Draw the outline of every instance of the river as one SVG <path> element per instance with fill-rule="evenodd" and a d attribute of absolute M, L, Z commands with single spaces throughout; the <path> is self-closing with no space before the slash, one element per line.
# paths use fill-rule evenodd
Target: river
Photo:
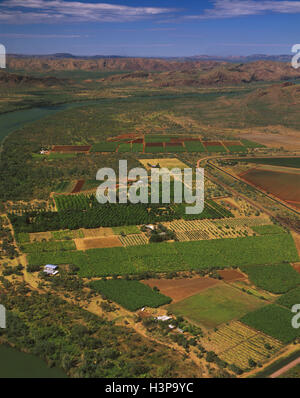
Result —
<path fill-rule="evenodd" d="M 21 352 L 13 348 L 9 347 L 5 345 L 0 345 L 0 378 L 66 378 L 67 376 L 61 369 L 57 368 L 49 368 L 45 362 L 39 358 L 33 355 Z"/>

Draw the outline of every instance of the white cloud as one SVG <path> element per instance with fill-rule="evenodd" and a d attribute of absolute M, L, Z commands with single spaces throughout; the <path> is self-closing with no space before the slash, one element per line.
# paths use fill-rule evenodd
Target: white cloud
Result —
<path fill-rule="evenodd" d="M 132 21 L 144 18 L 147 18 L 176 11 L 174 9 L 155 7 L 135 7 L 102 3 L 85 3 L 77 1 L 51 0 L 5 0 L 0 5 L 0 22 L 5 23 L 40 23 L 77 22 L 121 22 Z"/>
<path fill-rule="evenodd" d="M 300 1 L 277 1 L 265 0 L 261 1 L 253 0 L 213 0 L 213 8 L 204 10 L 203 14 L 197 15 L 190 15 L 185 18 L 192 19 L 206 19 L 229 18 L 244 16 L 257 15 L 268 13 L 272 13 L 293 14 L 300 13 Z"/>

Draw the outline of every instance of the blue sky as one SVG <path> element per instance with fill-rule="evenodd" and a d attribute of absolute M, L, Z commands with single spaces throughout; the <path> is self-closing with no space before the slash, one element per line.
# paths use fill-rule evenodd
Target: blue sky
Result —
<path fill-rule="evenodd" d="M 217 55 L 280 54 L 289 54 L 293 44 L 300 43 L 300 1 L 266 0 L 146 0 L 107 0 L 103 2 L 99 0 L 0 0 L 0 43 L 5 45 L 8 53 L 43 54 L 66 52 L 78 55 L 176 56 L 188 56 L 200 54 Z"/>

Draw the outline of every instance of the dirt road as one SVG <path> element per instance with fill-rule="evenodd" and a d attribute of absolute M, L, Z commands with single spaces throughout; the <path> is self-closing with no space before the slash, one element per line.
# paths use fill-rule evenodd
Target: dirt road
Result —
<path fill-rule="evenodd" d="M 285 373 L 289 370 L 293 368 L 297 365 L 300 364 L 300 357 L 299 357 L 275 372 L 268 377 L 272 378 L 276 378 Z"/>

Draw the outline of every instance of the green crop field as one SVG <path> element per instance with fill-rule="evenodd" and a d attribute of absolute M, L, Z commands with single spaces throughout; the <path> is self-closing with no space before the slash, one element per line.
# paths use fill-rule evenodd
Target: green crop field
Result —
<path fill-rule="evenodd" d="M 251 226 L 251 229 L 256 233 L 260 235 L 275 234 L 283 233 L 286 232 L 285 229 L 278 225 L 259 225 L 255 226 Z"/>
<path fill-rule="evenodd" d="M 145 153 L 161 153 L 165 152 L 165 148 L 162 146 L 146 146 L 145 149 Z"/>
<path fill-rule="evenodd" d="M 145 138 L 145 142 L 148 143 L 154 143 L 169 142 L 171 138 L 167 136 L 163 135 L 154 135 L 156 136 L 150 135 L 146 135 Z"/>
<path fill-rule="evenodd" d="M 89 286 L 93 289 L 98 292 L 104 297 L 114 301 L 130 311 L 135 311 L 146 306 L 155 308 L 171 302 L 170 298 L 154 290 L 148 286 L 138 281 L 132 281 L 122 280 L 100 280 L 91 282 Z"/>
<path fill-rule="evenodd" d="M 227 149 L 229 149 L 230 152 L 242 152 L 244 153 L 248 151 L 246 147 L 241 145 L 225 145 Z"/>
<path fill-rule="evenodd" d="M 46 160 L 50 161 L 53 160 L 70 159 L 75 158 L 77 155 L 73 153 L 74 154 L 68 153 L 51 153 L 47 155 L 39 154 L 36 153 L 32 154 L 33 159 L 38 160 Z"/>
<path fill-rule="evenodd" d="M 172 304 L 167 308 L 176 315 L 182 316 L 193 322 L 209 328 L 213 328 L 223 323 L 240 317 L 266 304 L 265 302 L 253 296 L 247 294 L 239 290 L 224 284 L 220 284 L 205 291 L 187 298 L 177 303 Z"/>
<path fill-rule="evenodd" d="M 103 143 L 98 143 L 93 145 L 91 149 L 91 152 L 115 152 L 118 146 L 118 143 L 116 142 L 105 142 Z"/>
<path fill-rule="evenodd" d="M 193 141 L 185 141 L 185 147 L 187 152 L 206 152 L 206 150 L 204 146 L 201 142 Z"/>
<path fill-rule="evenodd" d="M 146 271 L 159 272 L 164 272 L 218 268 L 246 265 L 265 264 L 275 264 L 283 260 L 297 261 L 298 255 L 294 242 L 289 234 L 276 235 L 256 236 L 242 238 L 228 239 L 222 239 L 185 242 L 164 243 L 139 246 L 98 249 L 93 249 L 83 252 L 79 252 L 30 253 L 28 257 L 29 264 L 40 265 L 47 263 L 62 264 L 75 264 L 80 268 L 79 275 L 83 277 L 135 274 L 139 274 Z"/>
<path fill-rule="evenodd" d="M 285 264 L 270 265 L 246 266 L 242 266 L 241 268 L 243 272 L 247 273 L 250 279 L 256 286 L 260 288 L 276 294 L 280 294 L 285 293 L 293 288 L 297 287 L 300 283 L 300 274 L 289 264 L 283 263 Z"/>
<path fill-rule="evenodd" d="M 143 152 L 143 144 L 141 143 L 133 143 L 132 146 L 132 152 L 136 153 L 141 152 Z"/>
<path fill-rule="evenodd" d="M 118 148 L 118 152 L 121 153 L 131 152 L 131 143 L 120 143 Z"/>
<path fill-rule="evenodd" d="M 64 241 L 47 241 L 37 242 L 25 244 L 22 245 L 22 250 L 27 253 L 36 253 L 62 251 L 68 251 L 75 250 L 76 248 L 75 243 L 71 240 L 69 240 Z"/>
<path fill-rule="evenodd" d="M 291 309 L 293 305 L 298 304 L 300 304 L 300 286 L 298 286 L 298 287 L 279 297 L 276 302 L 279 305 L 281 305 Z"/>
<path fill-rule="evenodd" d="M 70 192 L 73 188 L 74 184 L 72 182 L 68 181 L 60 181 L 56 186 L 54 190 L 57 193 L 65 193 Z"/>
<path fill-rule="evenodd" d="M 258 158 L 250 159 L 238 160 L 242 162 L 243 162 L 259 164 L 263 164 L 267 165 L 278 166 L 296 168 L 300 168 L 300 157 L 292 158 L 278 158 L 274 157 L 276 158 Z"/>
<path fill-rule="evenodd" d="M 119 235 L 123 233 L 126 235 L 133 234 L 137 234 L 141 233 L 140 229 L 136 226 L 132 225 L 134 226 L 128 226 L 112 227 L 114 234 Z"/>
<path fill-rule="evenodd" d="M 15 236 L 16 242 L 19 244 L 29 243 L 30 241 L 30 237 L 28 233 L 16 233 Z"/>
<path fill-rule="evenodd" d="M 286 378 L 290 379 L 292 378 L 299 379 L 300 377 L 300 365 L 298 365 L 290 369 L 286 372 L 279 376 L 279 378 Z"/>
<path fill-rule="evenodd" d="M 210 146 L 206 146 L 206 150 L 210 153 L 221 152 L 226 152 L 226 149 L 221 145 L 208 145 Z"/>
<path fill-rule="evenodd" d="M 289 309 L 281 307 L 275 304 L 271 304 L 249 313 L 240 319 L 240 321 L 251 327 L 260 331 L 277 339 L 286 344 L 291 342 L 296 338 L 300 337 L 300 330 L 293 328 L 291 323 L 293 315 Z"/>
<path fill-rule="evenodd" d="M 248 148 L 265 148 L 265 145 L 261 144 L 255 142 L 250 140 L 242 139 L 241 141 L 245 147 L 246 146 Z"/>

